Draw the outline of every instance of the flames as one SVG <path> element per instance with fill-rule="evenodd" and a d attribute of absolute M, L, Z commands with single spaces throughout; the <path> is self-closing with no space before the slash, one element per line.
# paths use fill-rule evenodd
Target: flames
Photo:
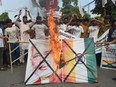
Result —
<path fill-rule="evenodd" d="M 52 50 L 52 54 L 54 62 L 58 65 L 59 65 L 61 53 L 61 48 L 60 41 L 58 37 L 57 31 L 57 27 L 55 23 L 55 21 L 53 17 L 54 12 L 51 8 L 50 13 L 50 15 L 48 17 L 48 24 L 50 37 L 49 41 L 50 39 L 50 43 Z M 57 65 L 57 67 L 58 67 L 58 66 Z"/>

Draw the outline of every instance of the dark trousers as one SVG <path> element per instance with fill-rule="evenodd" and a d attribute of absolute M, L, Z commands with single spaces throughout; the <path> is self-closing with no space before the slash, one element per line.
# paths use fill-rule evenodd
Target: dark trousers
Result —
<path fill-rule="evenodd" d="M 28 55 L 27 53 L 24 57 L 24 60 L 26 64 L 27 62 Z M 28 50 L 25 50 L 24 53 L 28 52 Z"/>
<path fill-rule="evenodd" d="M 97 53 L 99 54 L 96 54 L 97 66 L 100 66 L 101 64 L 101 53 Z"/>
<path fill-rule="evenodd" d="M 0 47 L 0 68 L 3 67 L 3 54 L 4 48 L 2 47 Z"/>
<path fill-rule="evenodd" d="M 20 47 L 18 47 L 16 50 L 11 53 L 12 59 L 12 61 L 20 57 Z M 11 50 L 12 51 L 13 50 L 18 46 L 19 46 L 19 43 L 12 43 L 10 44 Z M 15 62 L 16 64 L 19 63 L 19 60 Z"/>
<path fill-rule="evenodd" d="M 10 60 L 9 53 L 9 49 L 4 49 L 4 53 L 3 54 L 4 60 L 3 61 L 4 65 L 10 65 Z"/>

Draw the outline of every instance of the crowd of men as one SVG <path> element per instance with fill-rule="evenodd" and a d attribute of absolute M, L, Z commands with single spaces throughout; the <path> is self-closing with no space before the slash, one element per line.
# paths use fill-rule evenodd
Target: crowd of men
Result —
<path fill-rule="evenodd" d="M 4 67 L 10 67 L 10 58 L 9 51 L 11 51 L 16 48 L 20 43 L 20 47 L 16 49 L 16 50 L 11 53 L 12 59 L 12 61 L 20 57 L 20 55 L 21 55 L 25 54 L 28 50 L 28 43 L 22 43 L 24 42 L 28 42 L 30 38 L 31 39 L 48 39 L 49 35 L 49 28 L 47 24 L 47 18 L 44 19 L 44 20 L 39 16 L 36 17 L 36 20 L 33 20 L 32 16 L 31 16 L 29 11 L 26 10 L 26 12 L 29 14 L 24 16 L 23 17 L 21 21 L 20 17 L 22 13 L 22 11 L 20 10 L 18 15 L 15 16 L 15 20 L 16 19 L 13 23 L 11 19 L 7 19 L 4 23 L 1 23 L 0 30 L 0 71 L 8 70 Z M 61 30 L 65 32 L 69 33 L 73 35 L 77 38 L 93 38 L 95 43 L 99 37 L 105 32 L 108 30 L 109 30 L 108 39 L 107 38 L 108 44 L 115 43 L 116 43 L 116 19 L 112 19 L 112 21 L 109 16 L 105 16 L 102 20 L 99 20 L 95 18 L 91 19 L 85 18 L 78 18 L 78 17 L 74 12 L 71 17 L 67 18 L 64 16 L 63 16 L 59 18 L 55 18 L 57 34 L 58 33 L 60 29 Z M 27 62 L 27 55 L 25 55 L 24 58 L 22 58 L 14 63 L 15 65 L 19 65 Z M 28 20 L 28 15 L 30 18 L 30 20 Z"/>

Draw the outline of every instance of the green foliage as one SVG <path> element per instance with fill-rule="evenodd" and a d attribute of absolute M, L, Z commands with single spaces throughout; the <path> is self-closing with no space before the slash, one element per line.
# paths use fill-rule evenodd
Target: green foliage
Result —
<path fill-rule="evenodd" d="M 90 18 L 90 14 L 88 14 L 83 8 L 84 13 L 84 17 L 82 18 Z"/>
<path fill-rule="evenodd" d="M 115 6 L 111 0 L 108 0 L 108 2 L 105 6 L 106 11 L 106 15 L 110 15 L 112 19 L 113 18 L 116 18 L 116 4 Z M 101 16 L 104 16 L 104 8 L 102 6 L 102 0 L 95 0 L 95 7 L 91 12 L 94 14 L 101 14 Z"/>
<path fill-rule="evenodd" d="M 9 13 L 5 12 L 1 14 L 0 17 L 0 21 L 4 21 L 9 18 L 8 15 L 8 14 Z"/>
<path fill-rule="evenodd" d="M 76 13 L 80 19 L 82 17 L 79 10 L 78 4 L 78 0 L 62 0 L 63 2 L 63 8 L 61 8 L 61 12 L 66 15 L 64 16 L 69 18 L 70 16 L 71 18 L 72 13 Z M 89 19 L 90 15 L 88 14 L 86 14 L 88 13 L 84 11 L 85 14 L 84 17 L 88 17 Z M 72 4 L 73 2 L 73 6 Z"/>

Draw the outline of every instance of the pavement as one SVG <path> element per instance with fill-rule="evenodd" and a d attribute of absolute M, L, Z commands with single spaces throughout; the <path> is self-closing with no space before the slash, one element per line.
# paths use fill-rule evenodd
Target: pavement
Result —
<path fill-rule="evenodd" d="M 7 71 L 0 71 L 0 87 L 116 87 L 116 81 L 112 80 L 112 78 L 116 77 L 116 70 L 113 70 L 103 69 L 99 67 L 97 67 L 98 71 L 98 83 L 91 83 L 93 84 L 89 83 L 82 83 L 78 84 L 68 83 L 56 83 L 52 84 L 36 85 L 25 85 L 24 82 L 25 75 L 26 65 L 22 65 L 18 66 L 14 66 L 13 68 L 13 72 L 12 74 L 9 68 Z"/>

